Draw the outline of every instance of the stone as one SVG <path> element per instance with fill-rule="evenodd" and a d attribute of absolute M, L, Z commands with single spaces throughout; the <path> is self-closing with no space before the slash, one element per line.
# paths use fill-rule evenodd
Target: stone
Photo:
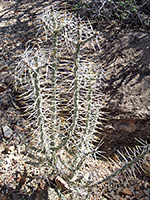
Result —
<path fill-rule="evenodd" d="M 115 177 L 113 180 L 115 182 L 119 184 L 120 182 L 120 180 L 119 179 Z"/>
<path fill-rule="evenodd" d="M 3 152 L 1 153 L 8 154 L 12 151 L 9 149 L 10 148 L 6 146 Z"/>
<path fill-rule="evenodd" d="M 105 199 L 112 199 L 112 195 L 110 194 L 104 193 L 103 196 L 107 198 Z"/>
<path fill-rule="evenodd" d="M 2 128 L 3 136 L 8 139 L 12 136 L 13 132 L 11 128 L 9 126 L 6 125 L 2 126 Z"/>
<path fill-rule="evenodd" d="M 58 175 L 55 179 L 55 182 L 60 191 L 67 191 L 65 190 L 69 191 L 69 187 L 66 181 L 59 176 Z"/>
<path fill-rule="evenodd" d="M 120 199 L 120 195 L 112 195 L 113 199 L 118 200 Z"/>
<path fill-rule="evenodd" d="M 119 131 L 125 131 L 131 133 L 135 131 L 136 129 L 135 121 L 131 119 L 122 119 L 120 120 L 116 123 L 114 125 L 115 129 Z"/>
<path fill-rule="evenodd" d="M 140 186 L 135 186 L 134 189 L 136 191 L 140 191 Z"/>
<path fill-rule="evenodd" d="M 7 86 L 1 83 L 0 84 L 0 93 L 4 92 L 7 88 Z"/>
<path fill-rule="evenodd" d="M 132 196 L 132 191 L 130 189 L 126 188 L 125 188 L 119 192 L 122 193 L 120 194 Z"/>

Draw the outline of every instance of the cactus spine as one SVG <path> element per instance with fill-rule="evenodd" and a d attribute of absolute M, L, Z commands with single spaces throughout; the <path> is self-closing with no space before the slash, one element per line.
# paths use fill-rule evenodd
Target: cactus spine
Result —
<path fill-rule="evenodd" d="M 25 92 L 20 96 L 25 102 L 25 108 L 28 115 L 29 124 L 32 131 L 30 142 L 31 149 L 35 149 L 39 152 L 44 152 L 46 162 L 54 173 L 66 180 L 72 194 L 73 199 L 81 194 L 86 196 L 91 188 L 113 177 L 127 168 L 123 166 L 111 175 L 99 181 L 99 175 L 96 175 L 97 170 L 89 167 L 94 161 L 95 152 L 97 154 L 100 143 L 97 147 L 93 144 L 97 139 L 95 135 L 97 125 L 99 125 L 102 113 L 101 108 L 103 104 L 102 101 L 103 94 L 100 88 L 104 78 L 104 72 L 102 68 L 94 63 L 89 51 L 84 44 L 89 41 L 93 44 L 93 48 L 97 48 L 100 46 L 96 42 L 95 38 L 100 39 L 100 36 L 93 30 L 89 21 L 83 22 L 79 17 L 77 18 L 72 14 L 60 13 L 62 12 L 53 10 L 44 13 L 41 17 L 41 26 L 45 31 L 47 44 L 43 46 L 38 45 L 31 48 L 29 47 L 22 56 L 21 60 L 16 68 L 16 86 L 22 88 Z M 82 175 L 88 164 L 87 177 Z M 138 161 L 144 155 L 145 151 L 141 156 L 137 157 Z M 128 162 L 125 166 L 129 166 Z M 132 165 L 134 162 L 130 162 Z"/>

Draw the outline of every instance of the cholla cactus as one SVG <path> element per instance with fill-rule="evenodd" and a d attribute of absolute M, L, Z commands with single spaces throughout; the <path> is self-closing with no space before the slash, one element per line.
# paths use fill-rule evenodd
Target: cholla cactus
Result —
<path fill-rule="evenodd" d="M 98 183 L 104 182 L 102 180 L 99 182 L 101 176 L 100 167 L 94 167 L 96 162 L 94 159 L 95 155 L 98 151 L 100 145 L 95 134 L 100 122 L 102 115 L 101 107 L 103 106 L 103 94 L 101 88 L 105 74 L 102 68 L 95 63 L 89 53 L 89 51 L 85 44 L 90 41 L 94 49 L 99 48 L 97 41 L 101 37 L 92 28 L 89 22 L 85 22 L 71 14 L 63 13 L 53 10 L 44 13 L 41 17 L 41 27 L 45 29 L 47 45 L 43 47 L 38 45 L 32 48 L 28 47 L 22 56 L 16 68 L 16 88 L 21 87 L 25 92 L 18 97 L 25 101 L 25 111 L 28 115 L 29 124 L 31 131 L 30 148 L 42 153 L 44 160 L 50 167 L 54 174 L 59 175 L 68 185 L 69 191 L 74 199 L 82 194 L 86 198 L 90 192 L 89 189 L 96 185 L 94 181 Z M 95 145 L 96 140 L 97 146 Z"/>

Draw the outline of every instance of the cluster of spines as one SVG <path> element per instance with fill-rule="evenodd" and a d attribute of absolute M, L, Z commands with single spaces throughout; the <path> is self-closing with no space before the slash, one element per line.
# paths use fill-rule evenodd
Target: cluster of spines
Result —
<path fill-rule="evenodd" d="M 34 126 L 32 134 L 33 136 L 33 147 L 39 151 L 44 151 L 50 165 L 55 169 L 56 173 L 65 179 L 76 194 L 80 193 L 84 190 L 88 190 L 112 178 L 127 169 L 129 169 L 139 160 L 140 160 L 146 151 L 138 155 L 134 153 L 131 157 L 128 150 L 127 152 L 130 162 L 125 157 L 122 153 L 122 156 L 126 162 L 123 164 L 116 164 L 117 171 L 114 172 L 107 177 L 94 183 L 93 170 L 92 168 L 88 178 L 84 178 L 84 176 L 80 176 L 80 169 L 85 168 L 87 160 L 91 161 L 98 150 L 93 144 L 96 139 L 95 135 L 97 126 L 102 113 L 101 108 L 103 104 L 101 100 L 103 96 L 101 92 L 101 86 L 104 75 L 103 69 L 99 66 L 96 66 L 88 56 L 84 48 L 86 42 L 94 40 L 95 37 L 100 37 L 93 30 L 89 22 L 84 22 L 79 18 L 77 18 L 71 14 L 62 13 L 53 10 L 44 13 L 41 17 L 45 32 L 47 41 L 51 41 L 52 45 L 48 48 L 36 47 L 27 49 L 23 55 L 21 60 L 16 68 L 16 84 L 24 90 L 24 93 L 19 97 L 25 100 L 25 111 L 29 113 L 29 124 Z M 78 188 L 75 188 L 74 184 L 78 185 Z"/>

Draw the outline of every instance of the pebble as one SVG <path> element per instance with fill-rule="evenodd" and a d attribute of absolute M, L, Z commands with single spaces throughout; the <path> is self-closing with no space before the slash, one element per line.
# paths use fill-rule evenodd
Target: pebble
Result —
<path fill-rule="evenodd" d="M 118 200 L 120 200 L 120 196 L 119 195 L 115 195 L 114 194 L 113 199 Z"/>
<path fill-rule="evenodd" d="M 61 178 L 62 177 L 57 176 L 55 179 L 56 184 L 60 191 L 68 190 L 68 192 L 70 188 L 69 187 L 66 181 Z"/>
<path fill-rule="evenodd" d="M 122 189 L 120 193 L 126 195 L 132 196 L 132 191 L 130 189 L 126 188 L 123 189 L 123 191 Z"/>
<path fill-rule="evenodd" d="M 4 84 L 0 83 L 0 93 L 4 92 L 7 88 L 8 87 Z"/>
<path fill-rule="evenodd" d="M 134 189 L 136 191 L 140 191 L 140 187 L 139 186 L 135 186 Z"/>
<path fill-rule="evenodd" d="M 11 128 L 9 126 L 5 125 L 6 126 L 2 126 L 3 136 L 8 139 L 12 136 L 13 132 Z"/>
<path fill-rule="evenodd" d="M 120 182 L 121 181 L 117 178 L 114 178 L 113 181 L 119 184 Z"/>

